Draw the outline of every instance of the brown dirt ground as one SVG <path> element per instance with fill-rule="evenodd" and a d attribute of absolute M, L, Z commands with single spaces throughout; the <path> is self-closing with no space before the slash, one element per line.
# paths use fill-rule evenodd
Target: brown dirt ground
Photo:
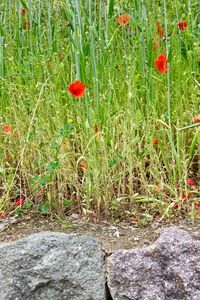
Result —
<path fill-rule="evenodd" d="M 200 221 L 192 222 L 183 220 L 175 224 L 161 224 L 157 222 L 152 224 L 145 228 L 140 228 L 136 225 L 120 224 L 111 224 L 107 222 L 103 222 L 100 224 L 94 224 L 88 223 L 82 219 L 79 219 L 77 215 L 71 217 L 62 222 L 57 220 L 31 213 L 24 216 L 18 217 L 15 216 L 4 219 L 0 221 L 0 242 L 10 242 L 27 236 L 33 233 L 44 231 L 65 232 L 66 234 L 81 235 L 89 235 L 96 238 L 102 242 L 102 247 L 108 254 L 119 249 L 128 249 L 146 245 L 148 245 L 154 241 L 159 235 L 163 228 L 169 226 L 178 226 L 190 232 L 195 238 L 200 239 Z"/>

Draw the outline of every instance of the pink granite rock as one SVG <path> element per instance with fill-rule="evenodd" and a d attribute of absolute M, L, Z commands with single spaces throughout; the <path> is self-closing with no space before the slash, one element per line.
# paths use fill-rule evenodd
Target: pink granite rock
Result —
<path fill-rule="evenodd" d="M 108 257 L 107 266 L 108 270 L 108 286 L 113 300 L 200 300 L 200 241 L 192 238 L 187 232 L 175 227 L 171 227 L 164 230 L 164 231 L 154 244 L 140 249 L 126 250 L 121 250 L 114 253 Z"/>

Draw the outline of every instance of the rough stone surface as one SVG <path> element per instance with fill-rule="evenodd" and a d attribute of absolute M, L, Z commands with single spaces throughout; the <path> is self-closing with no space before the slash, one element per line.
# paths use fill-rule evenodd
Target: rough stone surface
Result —
<path fill-rule="evenodd" d="M 192 239 L 186 231 L 173 227 L 168 227 L 161 235 L 153 245 L 139 249 L 129 250 L 120 250 L 108 257 L 107 265 L 108 271 L 108 284 L 113 300 L 187 300 L 200 300 L 200 241 Z"/>
<path fill-rule="evenodd" d="M 69 236 L 63 233 L 42 232 L 38 234 L 34 234 L 28 237 L 12 243 L 5 243 L 0 245 L 0 300 L 78 300 L 105 300 L 104 266 L 104 256 L 99 242 L 88 236 L 77 237 L 73 236 Z"/>

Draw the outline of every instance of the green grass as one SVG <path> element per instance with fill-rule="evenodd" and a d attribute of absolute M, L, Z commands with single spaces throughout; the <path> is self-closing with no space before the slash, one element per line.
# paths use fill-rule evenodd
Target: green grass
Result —
<path fill-rule="evenodd" d="M 40 213 L 46 214 L 55 213 L 63 217 L 75 212 L 88 216 L 93 215 L 95 219 L 108 218 L 112 220 L 132 220 L 137 215 L 141 224 L 160 218 L 174 218 L 186 216 L 193 219 L 199 217 L 199 211 L 195 205 L 200 202 L 199 177 L 200 138 L 198 126 L 177 130 L 191 125 L 194 117 L 200 113 L 199 73 L 200 69 L 200 6 L 197 0 L 185 1 L 93 0 L 50 0 L 19 1 L 3 0 L 0 5 L 0 123 L 9 125 L 13 131 L 9 134 L 0 133 L 0 196 L 0 210 L 21 213 L 30 209 L 35 209 Z M 86 95 L 80 101 L 72 97 L 66 88 L 78 78 L 87 85 Z M 166 74 L 159 74 L 154 65 L 154 61 L 157 56 L 166 51 L 170 71 Z M 120 26 L 117 22 L 118 16 L 125 13 L 132 17 L 128 25 Z M 191 198 L 183 200 L 181 195 L 191 192 L 191 187 L 187 183 L 187 178 L 193 178 L 197 187 L 193 188 Z M 157 32 L 156 22 L 160 22 L 165 31 L 165 38 L 160 38 Z M 177 24 L 180 20 L 186 20 L 189 24 L 183 32 L 179 30 Z M 20 207 L 15 208 L 15 200 L 20 196 L 25 196 L 25 203 Z M 153 52 L 153 39 L 159 41 L 160 47 Z M 28 14 L 24 17 L 21 12 L 23 6 Z M 158 138 L 158 145 L 154 145 L 154 137 Z M 178 208 L 174 208 L 175 202 L 179 203 Z"/>

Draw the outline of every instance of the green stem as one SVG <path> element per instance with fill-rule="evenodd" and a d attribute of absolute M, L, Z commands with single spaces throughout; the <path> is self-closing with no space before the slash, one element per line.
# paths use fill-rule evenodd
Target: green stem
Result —
<path fill-rule="evenodd" d="M 172 157 L 172 158 L 175 163 L 175 155 L 174 155 L 175 150 L 174 146 L 173 137 L 171 121 L 171 102 L 170 85 L 170 66 L 168 62 L 167 63 L 167 89 L 168 111 L 168 116 L 169 132 L 169 136 L 171 149 Z M 167 15 L 166 0 L 164 0 L 164 8 L 165 26 L 165 37 L 166 53 L 167 59 L 168 57 L 169 50 L 168 45 L 168 40 L 167 42 L 168 37 L 167 26 Z"/>

